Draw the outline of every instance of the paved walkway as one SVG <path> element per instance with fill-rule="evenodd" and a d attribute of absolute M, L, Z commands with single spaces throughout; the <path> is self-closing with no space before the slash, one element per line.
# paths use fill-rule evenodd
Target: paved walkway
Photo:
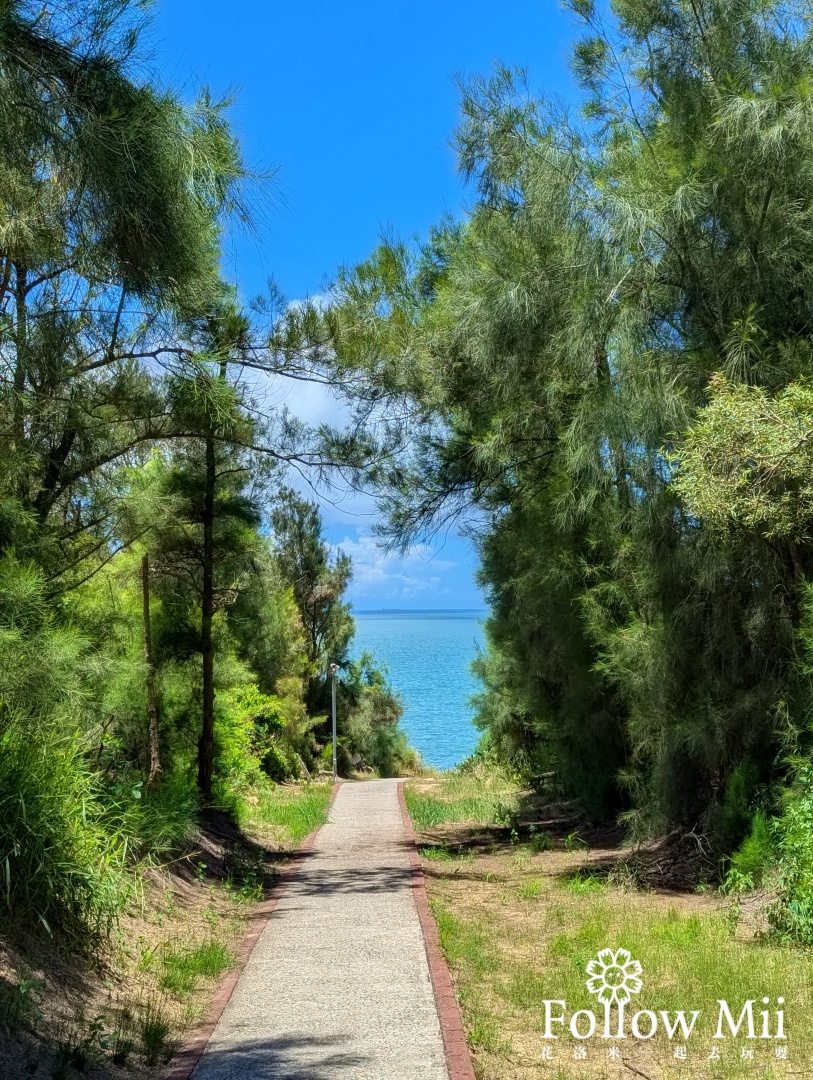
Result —
<path fill-rule="evenodd" d="M 321 830 L 303 867 L 287 887 L 244 970 L 192 1080 L 448 1080 L 441 1034 L 417 912 L 412 895 L 409 857 L 394 779 L 341 785 L 328 822 Z"/>

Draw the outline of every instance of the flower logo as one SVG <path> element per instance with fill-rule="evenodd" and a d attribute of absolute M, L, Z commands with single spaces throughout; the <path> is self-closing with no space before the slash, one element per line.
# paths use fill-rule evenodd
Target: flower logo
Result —
<path fill-rule="evenodd" d="M 586 984 L 588 991 L 598 996 L 598 1000 L 602 1002 L 608 1007 L 614 1003 L 619 1006 L 629 1001 L 633 994 L 638 994 L 642 987 L 641 975 L 643 966 L 637 961 L 632 959 L 630 953 L 624 949 L 613 950 L 608 948 L 599 952 L 597 960 L 592 960 L 587 964 L 586 971 L 590 977 Z"/>

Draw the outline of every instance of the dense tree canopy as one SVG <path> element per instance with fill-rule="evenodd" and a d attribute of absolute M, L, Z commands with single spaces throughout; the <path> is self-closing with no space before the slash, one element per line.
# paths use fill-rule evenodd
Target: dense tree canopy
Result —
<path fill-rule="evenodd" d="M 244 311 L 221 273 L 221 234 L 226 222 L 251 213 L 244 197 L 248 176 L 223 103 L 203 92 L 191 103 L 157 86 L 142 58 L 143 5 L 137 0 L 87 0 L 49 5 L 0 1 L 0 734 L 0 863 L 4 868 L 3 911 L 70 935 L 108 930 L 127 891 L 119 887 L 134 860 L 164 851 L 181 840 L 199 808 L 217 806 L 238 818 L 278 781 L 306 778 L 322 767 L 326 728 L 320 696 L 326 684 L 326 648 L 342 663 L 341 764 L 392 771 L 409 757 L 396 698 L 371 658 L 349 665 L 353 623 L 343 599 L 351 569 L 345 559 L 330 569 L 319 510 L 280 489 L 289 462 L 314 478 L 340 465 L 351 474 L 370 457 L 364 434 L 312 429 L 283 409 L 269 408 L 265 392 L 277 378 L 328 379 L 320 341 L 302 343 L 313 322 L 303 315 L 293 333 L 277 296 Z M 313 549 L 322 557 L 306 597 L 283 555 L 303 514 Z M 254 397 L 243 375 L 253 371 Z"/>
<path fill-rule="evenodd" d="M 813 556 L 805 530 L 766 527 L 774 466 L 763 458 L 794 439 L 788 428 L 762 437 L 758 413 L 806 408 L 796 384 L 811 374 L 811 210 L 813 41 L 807 4 L 756 0 L 616 0 L 606 14 L 589 0 L 572 0 L 585 29 L 573 59 L 585 103 L 579 118 L 527 93 L 520 75 L 505 70 L 467 86 L 457 144 L 461 169 L 475 188 L 476 202 L 464 221 L 443 223 L 418 248 L 391 241 L 338 279 L 329 320 L 340 371 L 365 371 L 379 400 L 410 414 L 410 442 L 382 477 L 387 535 L 400 545 L 456 515 L 467 519 L 482 556 L 481 580 L 489 599 L 488 649 L 477 665 L 482 678 L 479 719 L 494 750 L 598 811 L 621 810 L 641 829 L 695 828 L 727 846 L 738 840 L 754 805 L 787 769 L 787 749 L 807 745 L 811 700 L 799 633 L 804 583 Z M 733 499 L 751 500 L 741 528 L 722 532 L 705 516 L 719 489 L 710 487 L 710 468 L 723 460 Z M 797 519 L 805 502 L 802 447 L 786 446 L 784 513 Z M 743 385 L 737 414 L 725 417 L 725 401 L 708 405 L 707 391 Z M 733 434 L 748 412 L 752 439 Z"/>

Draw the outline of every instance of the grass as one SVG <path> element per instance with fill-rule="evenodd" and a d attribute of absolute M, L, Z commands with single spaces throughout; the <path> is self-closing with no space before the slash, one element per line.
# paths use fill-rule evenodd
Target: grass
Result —
<path fill-rule="evenodd" d="M 246 907 L 261 899 L 269 879 L 269 866 L 288 857 L 283 853 L 299 846 L 304 836 L 326 819 L 331 784 L 272 787 L 252 808 L 270 842 L 259 846 L 253 838 L 232 837 L 225 844 L 218 833 L 210 843 L 205 824 L 201 829 L 201 850 L 188 844 L 184 859 L 163 858 L 160 853 L 199 828 L 182 784 L 168 785 L 161 795 L 136 797 L 125 791 L 111 792 L 102 823 L 107 835 L 117 836 L 116 874 L 109 881 L 118 888 L 119 878 L 140 884 L 110 904 L 117 914 L 102 954 L 91 948 L 79 955 L 54 946 L 47 934 L 21 934 L 0 957 L 0 1077 L 18 1076 L 18 1065 L 38 1080 L 68 1080 L 89 1068 L 105 1076 L 119 1075 L 114 1066 L 136 1076 L 167 1061 L 204 1009 L 218 978 L 229 967 L 251 911 Z M 0 854 L 0 909 L 15 897 L 14 861 L 8 874 Z M 60 872 L 76 873 L 83 863 L 68 858 L 72 850 L 58 846 L 51 833 L 38 831 L 66 861 Z M 27 821 L 32 829 L 39 821 L 35 805 Z M 57 880 L 46 863 L 47 879 L 54 886 Z M 0 842 L 7 832 L 5 819 L 0 824 Z M 50 796 L 44 777 L 42 797 Z M 99 849 L 92 847 L 89 854 L 96 860 Z"/>
<path fill-rule="evenodd" d="M 487 772 L 472 770 L 448 772 L 438 781 L 414 781 L 407 785 L 405 792 L 407 807 L 417 829 L 429 829 L 445 824 L 462 822 L 486 825 L 510 826 L 517 812 L 520 790 L 511 778 L 497 771 Z"/>
<path fill-rule="evenodd" d="M 227 969 L 233 961 L 232 953 L 220 942 L 213 940 L 199 945 L 191 944 L 174 944 L 157 954 L 148 954 L 146 961 L 147 966 L 154 964 L 158 972 L 158 984 L 161 989 L 175 994 L 180 997 L 190 994 L 197 988 L 201 979 L 212 979 L 217 977 Z"/>
<path fill-rule="evenodd" d="M 765 943 L 735 905 L 721 896 L 643 892 L 614 884 L 605 867 L 618 852 L 589 850 L 552 835 L 548 844 L 509 842 L 504 829 L 495 829 L 489 844 L 475 792 L 450 800 L 448 782 L 442 779 L 434 796 L 425 781 L 409 809 L 452 801 L 457 816 L 423 831 L 425 875 L 442 947 L 451 967 L 479 1080 L 580 1080 L 591 1077 L 641 1077 L 647 1080 L 692 1080 L 700 1078 L 767 1080 L 806 1075 L 813 1052 L 813 960 L 807 951 Z M 660 1030 L 651 1041 L 625 1038 L 617 1061 L 609 1060 L 609 1043 L 599 1038 L 577 1041 L 565 1025 L 557 1028 L 558 1040 L 544 1043 L 544 1000 L 566 1000 L 568 1017 L 579 1008 L 596 1012 L 600 1034 L 604 1010 L 586 988 L 586 965 L 606 947 L 628 949 L 643 967 L 643 988 L 627 1011 L 627 1035 L 632 1015 L 640 1010 L 701 1012 L 695 1033 L 686 1043 L 686 1060 L 674 1056 L 679 1040 L 670 1041 Z M 788 1060 L 776 1059 L 774 1041 L 737 1039 L 714 1042 L 720 999 L 727 999 L 736 1020 L 746 999 L 755 1000 L 754 1015 L 759 1034 L 761 998 L 768 997 L 772 1011 L 783 996 Z M 459 849 L 474 828 L 478 842 L 464 876 L 451 861 L 430 853 Z M 462 808 L 477 807 L 468 821 L 459 819 Z M 721 1048 L 720 1060 L 708 1059 L 713 1045 Z M 754 1051 L 752 1057 L 740 1058 L 742 1049 Z M 433 809 L 423 820 L 438 818 Z"/>
<path fill-rule="evenodd" d="M 289 787 L 277 786 L 262 795 L 256 805 L 249 808 L 244 826 L 248 832 L 271 838 L 283 848 L 289 851 L 297 848 L 308 834 L 326 822 L 332 787 L 331 783 L 313 783 Z"/>
<path fill-rule="evenodd" d="M 151 1001 L 146 1005 L 140 1020 L 139 1031 L 145 1062 L 148 1066 L 153 1067 L 161 1061 L 168 1061 L 171 1051 L 170 1037 L 172 1030 L 171 1022 L 159 1004 Z"/>

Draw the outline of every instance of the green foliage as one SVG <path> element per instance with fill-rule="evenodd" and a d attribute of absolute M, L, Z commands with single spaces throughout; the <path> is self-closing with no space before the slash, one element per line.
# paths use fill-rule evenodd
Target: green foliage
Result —
<path fill-rule="evenodd" d="M 776 854 L 772 825 L 763 811 L 759 810 L 753 816 L 750 831 L 737 849 L 730 856 L 728 868 L 723 878 L 722 889 L 724 893 L 733 894 L 752 890 L 763 883 L 773 866 Z"/>
<path fill-rule="evenodd" d="M 789 801 L 776 827 L 776 869 L 775 884 L 776 898 L 769 911 L 769 920 L 776 934 L 783 939 L 794 940 L 809 946 L 813 943 L 813 787 L 809 770 L 804 768 L 799 778 L 799 791 Z"/>
<path fill-rule="evenodd" d="M 188 995 L 196 989 L 200 980 L 216 978 L 230 966 L 233 959 L 227 948 L 219 942 L 211 941 L 197 945 L 178 943 L 162 951 L 152 959 L 159 972 L 159 986 L 164 990 L 180 996 Z"/>
<path fill-rule="evenodd" d="M 48 7 L 14 0 L 0 4 L 0 681 L 0 915 L 77 939 L 109 930 L 145 862 L 160 860 L 192 836 L 201 795 L 240 816 L 269 797 L 273 782 L 309 776 L 324 744 L 324 658 L 346 662 L 354 625 L 343 597 L 350 575 L 349 559 L 332 557 L 313 508 L 279 486 L 284 461 L 358 464 L 370 451 L 364 438 L 311 429 L 282 412 L 257 407 L 238 372 L 246 364 L 272 373 L 307 378 L 321 365 L 322 345 L 279 339 L 274 304 L 245 313 L 220 274 L 220 238 L 227 221 L 247 216 L 240 189 L 247 175 L 222 102 L 204 92 L 190 105 L 149 81 L 141 47 L 145 5 L 138 0 L 85 0 Z M 371 685 L 352 689 L 357 729 L 380 768 L 398 769 L 409 756 L 388 689 Z M 144 1029 L 148 1058 L 163 1054 L 161 1016 Z M 320 320 L 303 311 L 299 329 L 317 332 Z M 64 1068 L 79 1044 L 66 1042 Z M 315 808 L 290 835 L 319 817 Z"/>
<path fill-rule="evenodd" d="M 250 830 L 271 831 L 285 849 L 295 849 L 307 835 L 327 821 L 327 810 L 331 796 L 331 784 L 304 784 L 295 788 L 285 787 L 270 787 L 257 791 L 254 804 L 245 809 L 244 825 Z"/>
<path fill-rule="evenodd" d="M 408 744 L 407 737 L 399 722 L 403 712 L 402 704 L 387 682 L 385 668 L 376 665 L 375 657 L 365 652 L 360 658 L 348 664 L 341 683 L 341 702 L 348 715 L 343 727 L 341 743 L 349 760 L 350 768 L 364 766 L 373 769 L 379 776 L 387 777 L 410 775 L 420 770 L 419 754 Z"/>
<path fill-rule="evenodd" d="M 458 769 L 444 774 L 440 781 L 427 788 L 425 784 L 406 784 L 405 797 L 408 810 L 416 828 L 427 829 L 451 822 L 469 822 L 473 824 L 509 826 L 514 819 L 518 804 L 519 787 L 515 781 L 500 770 L 476 771 Z"/>
<path fill-rule="evenodd" d="M 0 558 L 0 895 L 5 918 L 39 922 L 50 931 L 77 935 L 83 932 L 101 933 L 109 928 L 128 893 L 122 873 L 123 850 L 119 836 L 104 831 L 99 788 L 86 759 L 86 746 L 79 728 L 85 697 L 79 666 L 87 655 L 88 643 L 72 630 L 55 626 L 47 611 L 42 573 L 7 556 Z"/>
<path fill-rule="evenodd" d="M 4 722 L 0 735 L 0 892 L 5 919 L 38 920 L 50 932 L 64 931 L 70 935 L 106 932 L 128 896 L 129 886 L 123 874 L 124 851 L 120 838 L 103 830 L 102 809 L 93 778 L 84 762 L 80 740 L 57 731 L 35 732 L 15 718 Z"/>
<path fill-rule="evenodd" d="M 161 856 L 177 848 L 193 837 L 196 829 L 199 806 L 198 794 L 187 778 L 177 773 L 171 773 L 153 790 L 145 790 L 141 779 L 128 782 L 121 780 L 106 793 L 103 822 L 107 832 L 120 838 L 124 856 L 133 861 Z"/>
<path fill-rule="evenodd" d="M 720 375 L 711 380 L 709 402 L 698 417 L 676 454 L 678 469 L 675 485 L 690 511 L 708 527 L 721 530 L 737 528 L 757 531 L 769 539 L 804 540 L 808 537 L 813 510 L 811 424 L 813 417 L 813 390 L 806 376 L 789 384 L 773 395 L 766 387 L 737 384 Z"/>
<path fill-rule="evenodd" d="M 330 663 L 341 664 L 345 661 L 354 626 L 349 606 L 342 598 L 351 577 L 351 562 L 341 551 L 332 559 L 328 543 L 322 534 L 322 521 L 318 505 L 307 501 L 286 487 L 280 491 L 271 520 L 275 539 L 274 553 L 281 577 L 290 587 L 302 621 L 308 658 L 311 668 L 311 686 L 309 701 L 313 708 L 322 681 L 321 677 Z"/>
<path fill-rule="evenodd" d="M 706 836 L 719 854 L 741 843 L 756 793 L 784 782 L 788 751 L 808 753 L 811 683 L 799 660 L 800 584 L 813 570 L 808 514 L 808 381 L 813 374 L 813 324 L 802 282 L 813 266 L 807 195 L 813 158 L 810 119 L 811 34 L 806 3 L 684 3 L 616 0 L 609 20 L 582 0 L 570 5 L 585 27 L 573 64 L 586 104 L 582 124 L 529 93 L 522 77 L 502 69 L 465 87 L 457 144 L 460 166 L 473 188 L 472 208 L 464 223 L 442 222 L 421 245 L 384 242 L 365 263 L 340 273 L 326 318 L 340 375 L 365 389 L 364 406 L 391 404 L 400 421 L 387 432 L 397 451 L 376 471 L 386 537 L 403 549 L 426 533 L 468 514 L 481 557 L 480 581 L 489 602 L 486 652 L 478 660 L 478 720 L 500 758 L 556 797 L 579 798 L 592 815 L 622 814 L 639 835 L 682 829 Z"/>

